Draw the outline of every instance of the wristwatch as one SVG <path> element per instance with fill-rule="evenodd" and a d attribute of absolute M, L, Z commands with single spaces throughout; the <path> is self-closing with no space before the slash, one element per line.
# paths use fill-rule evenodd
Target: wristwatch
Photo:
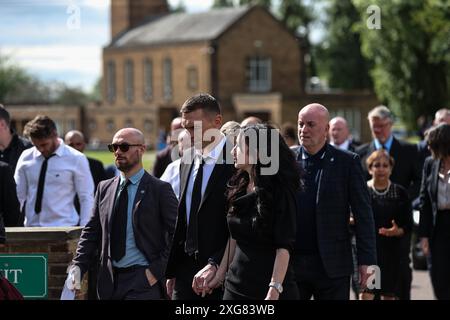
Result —
<path fill-rule="evenodd" d="M 281 283 L 272 281 L 272 282 L 269 283 L 269 287 L 272 287 L 276 289 L 279 293 L 280 295 L 283 291 L 283 287 Z"/>

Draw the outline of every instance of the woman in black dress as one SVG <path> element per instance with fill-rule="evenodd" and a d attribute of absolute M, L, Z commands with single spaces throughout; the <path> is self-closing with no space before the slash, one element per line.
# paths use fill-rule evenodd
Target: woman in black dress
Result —
<path fill-rule="evenodd" d="M 368 181 L 369 193 L 371 197 L 376 230 L 376 235 L 377 259 L 381 274 L 381 288 L 364 292 L 362 298 L 367 299 L 379 298 L 386 300 L 391 300 L 396 299 L 395 293 L 395 286 L 401 271 L 400 267 L 400 250 L 401 252 L 400 238 L 412 227 L 412 210 L 409 198 L 406 190 L 401 186 L 393 183 L 389 180 L 394 164 L 394 159 L 388 154 L 386 150 L 381 149 L 373 152 L 367 159 L 366 163 L 368 170 L 372 177 L 372 179 Z"/>
<path fill-rule="evenodd" d="M 268 125 L 257 124 L 244 127 L 239 134 L 236 145 L 232 151 L 237 171 L 229 182 L 228 195 L 229 208 L 227 217 L 230 234 L 230 238 L 221 263 L 214 279 L 209 283 L 210 287 L 219 286 L 225 278 L 224 300 L 266 299 L 270 300 L 285 299 L 298 299 L 298 293 L 292 270 L 288 267 L 290 254 L 296 238 L 296 203 L 295 192 L 301 183 L 293 154 L 277 131 Z"/>
<path fill-rule="evenodd" d="M 450 300 L 450 124 L 441 124 L 429 130 L 426 134 L 426 140 L 433 157 L 427 157 L 424 165 L 420 195 L 420 211 L 419 234 L 421 241 L 423 252 L 427 255 L 431 254 L 431 264 L 430 271 L 433 288 L 435 295 L 438 300 Z"/>

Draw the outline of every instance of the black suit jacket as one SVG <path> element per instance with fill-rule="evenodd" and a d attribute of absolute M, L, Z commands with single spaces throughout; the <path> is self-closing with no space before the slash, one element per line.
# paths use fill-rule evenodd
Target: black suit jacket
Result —
<path fill-rule="evenodd" d="M 164 282 L 164 273 L 170 248 L 170 241 L 173 236 L 176 216 L 177 200 L 170 184 L 157 179 L 145 172 L 138 187 L 133 207 L 133 229 L 137 248 L 142 252 L 149 262 L 149 269 L 158 280 Z M 120 176 L 108 180 L 100 182 L 96 193 L 95 204 L 92 217 L 83 230 L 73 263 L 81 268 L 82 275 L 88 270 L 95 254 L 99 242 L 101 243 L 100 254 L 100 263 L 97 287 L 99 299 L 110 299 L 114 289 L 112 267 L 112 261 L 110 257 L 110 237 L 111 217 L 113 210 L 116 192 L 120 181 Z"/>
<path fill-rule="evenodd" d="M 229 233 L 226 217 L 227 213 L 227 203 L 225 194 L 227 183 L 234 172 L 234 164 L 226 164 L 224 160 L 223 164 L 216 163 L 208 183 L 197 214 L 198 234 L 198 262 L 203 266 L 207 264 L 209 259 L 213 259 L 215 263 L 220 264 L 225 248 Z M 175 278 L 178 272 L 183 272 L 183 270 L 177 270 L 177 264 L 182 261 L 185 246 L 187 222 L 186 221 L 186 191 L 193 164 L 186 164 L 182 162 L 180 169 L 180 191 L 181 195 L 178 213 L 176 228 L 166 273 L 167 278 Z M 219 159 L 223 159 L 227 149 L 225 144 Z"/>
<path fill-rule="evenodd" d="M 172 162 L 171 154 L 172 150 L 172 146 L 168 144 L 168 146 L 159 152 L 157 153 L 153 169 L 153 175 L 158 178 L 160 178 L 163 174 L 168 165 Z"/>
<path fill-rule="evenodd" d="M 92 177 L 93 177 L 95 189 L 96 189 L 100 181 L 106 180 L 107 179 L 106 172 L 105 170 L 102 162 L 98 160 L 91 158 L 87 157 Z"/>
<path fill-rule="evenodd" d="M 358 265 L 376 265 L 376 246 L 374 220 L 368 191 L 358 155 L 354 153 L 338 149 L 327 144 L 322 171 L 320 175 L 316 200 L 316 221 L 319 252 L 328 276 L 332 278 L 347 276 L 351 274 L 353 270 L 351 247 L 351 237 L 349 229 L 350 211 L 355 219 L 355 231 L 357 247 Z M 293 149 L 297 159 L 299 159 L 300 147 Z"/>
<path fill-rule="evenodd" d="M 418 233 L 419 237 L 428 237 L 431 242 L 436 221 L 436 216 L 438 209 L 437 205 L 438 183 L 438 177 L 441 161 L 437 159 L 436 160 L 431 157 L 428 157 L 425 162 L 423 170 L 422 181 L 420 193 L 420 216 L 419 229 Z"/>
<path fill-rule="evenodd" d="M 390 178 L 392 182 L 399 184 L 406 189 L 411 200 L 415 199 L 418 196 L 420 187 L 421 175 L 418 153 L 416 146 L 409 143 L 397 140 L 394 136 L 392 145 L 389 153 L 395 159 L 395 164 Z M 371 143 L 365 144 L 357 149 L 357 153 L 360 155 L 363 168 L 367 180 L 369 180 L 371 177 L 366 166 L 366 160 L 370 154 L 376 150 L 373 140 Z"/>
<path fill-rule="evenodd" d="M 13 173 L 11 167 L 6 163 L 0 161 L 0 243 L 5 243 L 5 227 L 14 227 L 18 226 L 19 219 L 20 215 L 20 207 L 19 202 L 17 198 L 16 191 L 16 185 L 13 177 Z"/>

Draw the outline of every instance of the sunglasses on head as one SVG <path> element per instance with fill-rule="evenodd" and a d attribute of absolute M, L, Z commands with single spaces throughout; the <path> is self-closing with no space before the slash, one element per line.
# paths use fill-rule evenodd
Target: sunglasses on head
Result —
<path fill-rule="evenodd" d="M 108 149 L 110 152 L 114 152 L 118 150 L 116 149 L 120 149 L 122 152 L 126 152 L 128 151 L 130 147 L 135 146 L 142 146 L 142 144 L 130 144 L 124 143 L 122 144 L 110 144 L 108 145 Z"/>

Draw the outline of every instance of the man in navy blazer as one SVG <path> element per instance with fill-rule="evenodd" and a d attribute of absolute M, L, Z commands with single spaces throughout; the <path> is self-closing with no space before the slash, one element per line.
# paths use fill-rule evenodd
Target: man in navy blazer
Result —
<path fill-rule="evenodd" d="M 165 280 L 164 275 L 174 230 L 178 203 L 170 184 L 163 182 L 144 171 L 142 164 L 142 157 L 145 151 L 144 136 L 138 129 L 126 128 L 115 133 L 112 144 L 107 147 L 114 153 L 116 166 L 121 172 L 121 176 L 100 182 L 96 194 L 93 215 L 83 230 L 69 274 L 74 280 L 68 286 L 79 290 L 81 278 L 93 262 L 94 254 L 99 244 L 100 260 L 97 289 L 99 299 L 112 299 L 116 300 L 129 299 L 162 299 L 165 295 Z"/>
<path fill-rule="evenodd" d="M 353 271 L 350 234 L 348 224 L 351 211 L 355 221 L 355 232 L 357 248 L 357 258 L 360 276 L 360 282 L 363 287 L 367 284 L 371 271 L 368 267 L 376 264 L 375 226 L 366 183 L 363 174 L 358 155 L 353 153 L 335 148 L 326 142 L 329 128 L 329 113 L 325 107 L 314 102 L 300 110 L 298 117 L 298 131 L 300 146 L 293 149 L 297 160 L 303 171 L 304 187 L 298 192 L 297 231 L 297 238 L 293 256 L 291 260 L 294 268 L 301 299 L 310 299 L 313 295 L 315 300 L 349 300 L 350 275 Z"/>

